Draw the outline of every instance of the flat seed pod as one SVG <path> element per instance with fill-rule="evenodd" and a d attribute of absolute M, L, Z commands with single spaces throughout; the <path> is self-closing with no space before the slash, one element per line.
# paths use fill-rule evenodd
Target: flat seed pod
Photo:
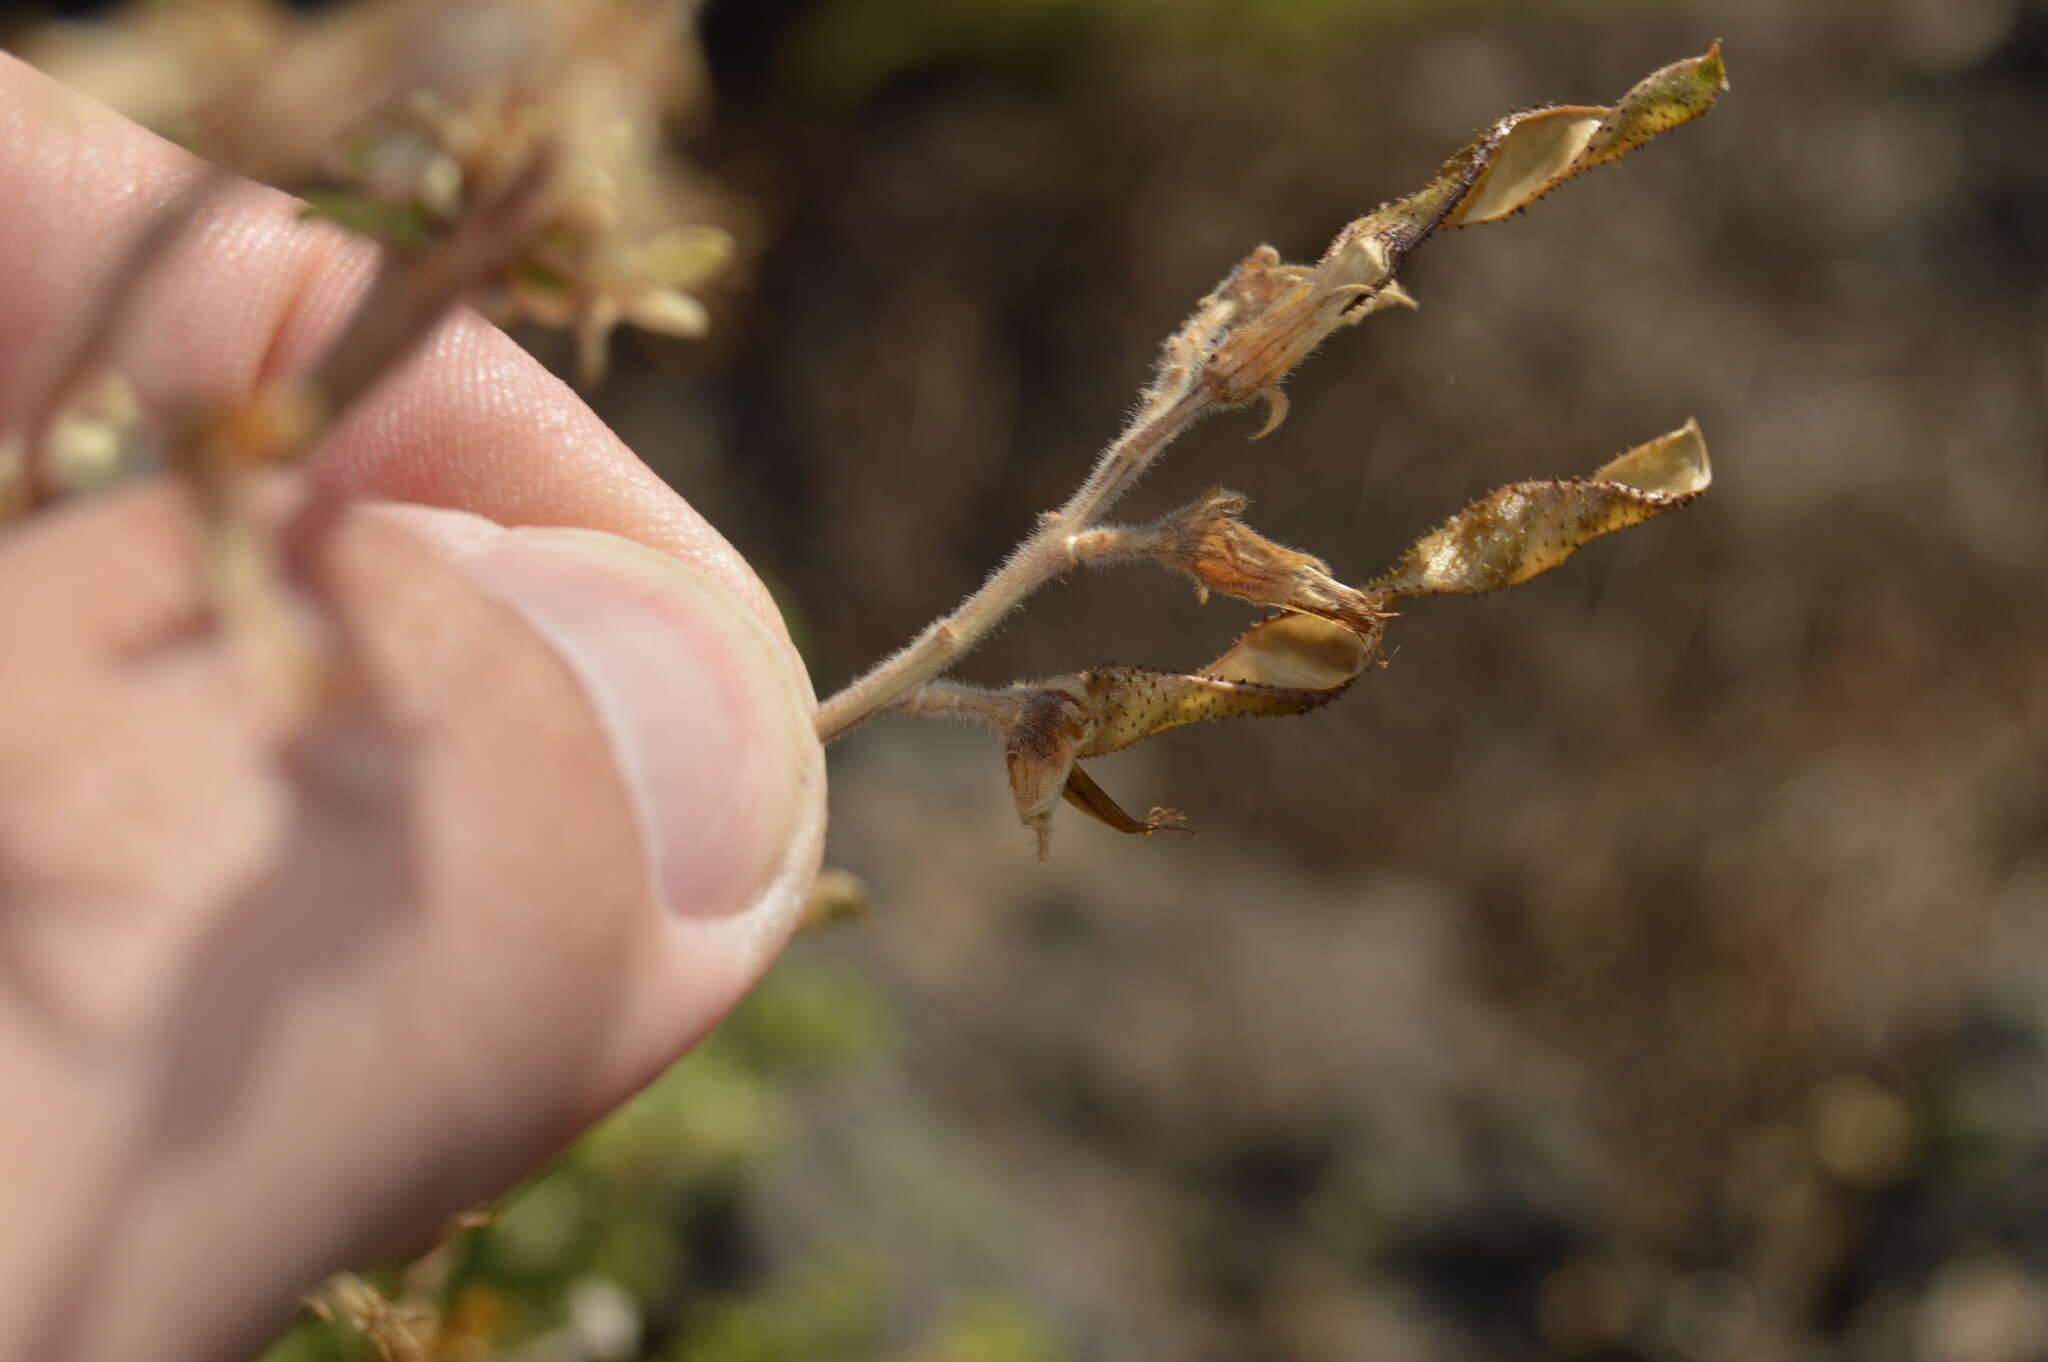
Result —
<path fill-rule="evenodd" d="M 1696 498 L 1712 481 L 1705 446 L 1696 422 L 1637 448 L 1604 465 L 1592 478 L 1518 482 L 1495 490 L 1417 541 L 1394 568 L 1365 586 L 1391 600 L 1407 595 L 1480 593 L 1515 585 L 1559 564 L 1594 537 L 1642 522 Z"/>
<path fill-rule="evenodd" d="M 1083 719 L 1074 752 L 1075 758 L 1090 758 L 1116 752 L 1167 729 L 1193 723 L 1248 716 L 1272 717 L 1298 714 L 1330 702 L 1342 688 L 1296 688 L 1220 678 L 1209 674 L 1181 674 L 1134 667 L 1102 667 L 1080 674 L 1087 694 L 1087 717 Z"/>
<path fill-rule="evenodd" d="M 1666 67 L 1643 79 L 1613 106 L 1554 106 L 1509 114 L 1445 161 L 1425 187 L 1347 225 L 1313 269 L 1287 265 L 1267 246 L 1248 256 L 1204 303 L 1180 339 L 1211 352 L 1202 379 L 1219 400 L 1236 404 L 1271 391 L 1333 331 L 1380 305 L 1408 254 L 1442 226 L 1490 223 L 1511 215 L 1592 166 L 1610 162 L 1649 139 L 1704 114 L 1728 84 L 1718 44 L 1704 54 Z"/>
<path fill-rule="evenodd" d="M 1594 479 L 1624 484 L 1649 494 L 1695 495 L 1706 490 L 1713 480 L 1704 438 L 1696 420 L 1691 420 L 1683 427 L 1633 448 L 1593 472 Z"/>
<path fill-rule="evenodd" d="M 1612 107 L 1556 107 L 1508 117 L 1500 126 L 1506 130 L 1486 169 L 1445 222 L 1450 225 L 1470 225 L 1498 220 L 1515 212 L 1586 169 L 1615 159 L 1660 133 L 1690 121 L 1706 111 L 1728 86 L 1718 43 L 1702 56 L 1675 63 L 1645 77 Z"/>
<path fill-rule="evenodd" d="M 1489 165 L 1445 222 L 1451 225 L 1469 225 L 1499 220 L 1539 198 L 1579 169 L 1586 149 L 1609 111 L 1597 107 L 1561 106 L 1513 117 L 1507 132 L 1495 149 Z"/>
<path fill-rule="evenodd" d="M 1315 616 L 1289 613 L 1274 616 L 1254 626 L 1231 649 L 1205 669 L 1205 674 L 1216 678 L 1316 693 L 1332 699 L 1355 679 L 1375 654 L 1378 638 Z"/>
<path fill-rule="evenodd" d="M 1122 832 L 1140 833 L 1180 827 L 1179 817 L 1158 809 L 1144 821 L 1129 816 L 1076 765 L 1076 760 L 1108 755 L 1168 729 L 1187 724 L 1237 717 L 1277 717 L 1305 712 L 1331 702 L 1344 686 L 1293 688 L 1228 679 L 1206 674 L 1181 674 L 1136 667 L 1106 666 L 1069 676 L 1012 688 L 995 699 L 1007 716 L 1001 720 L 1007 767 L 1021 820 L 1038 833 L 1043 855 L 1052 812 L 1062 798 Z M 1321 626 L 1355 638 L 1338 625 Z M 1318 679 L 1334 676 L 1334 670 L 1324 670 Z"/>

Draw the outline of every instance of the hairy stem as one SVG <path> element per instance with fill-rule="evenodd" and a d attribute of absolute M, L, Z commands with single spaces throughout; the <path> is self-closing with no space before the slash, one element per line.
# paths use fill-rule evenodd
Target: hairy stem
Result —
<path fill-rule="evenodd" d="M 975 723 L 1002 734 L 1016 722 L 1024 702 L 1014 688 L 997 690 L 943 679 L 935 679 L 917 684 L 902 692 L 883 707 L 881 712 L 911 714 Z"/>
<path fill-rule="evenodd" d="M 1143 474 L 1172 440 L 1215 404 L 1215 398 L 1201 383 L 1189 383 L 1157 398 L 1100 456 L 1087 478 L 1059 510 L 1042 515 L 1037 526 L 995 573 L 951 612 L 928 625 L 909 644 L 824 701 L 814 720 L 820 740 L 830 741 L 884 707 L 911 688 L 940 675 L 974 647 L 1006 616 L 1045 584 L 1070 569 L 1076 562 L 1069 541 L 1092 527 Z"/>

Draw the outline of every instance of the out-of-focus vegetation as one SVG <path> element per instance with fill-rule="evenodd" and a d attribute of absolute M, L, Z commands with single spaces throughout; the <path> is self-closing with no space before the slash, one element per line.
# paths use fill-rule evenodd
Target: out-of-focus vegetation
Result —
<path fill-rule="evenodd" d="M 696 1362 L 769 1362 L 781 1358 L 864 1359 L 893 1362 L 1053 1362 L 1067 1355 L 1033 1309 L 995 1282 L 948 1292 L 908 1332 L 899 1325 L 902 1288 L 856 1238 L 810 1240 L 786 1255 L 759 1242 L 753 1216 L 763 1177 L 790 1156 L 806 1093 L 840 1075 L 857 1074 L 894 1046 L 898 1020 L 870 982 L 843 964 L 799 959 L 780 968 L 712 1039 L 490 1214 L 413 1267 L 374 1272 L 367 1283 L 393 1302 L 391 1318 L 366 1332 L 343 1318 L 308 1315 L 264 1355 L 267 1362 L 351 1362 L 374 1357 L 567 1359 L 629 1357 Z"/>
<path fill-rule="evenodd" d="M 902 79 L 927 70 L 966 64 L 1013 72 L 1058 73 L 1095 54 L 1111 58 L 1133 47 L 1232 49 L 1234 59 L 1260 63 L 1293 60 L 1315 46 L 1364 39 L 1369 31 L 1499 17 L 1501 0 L 1269 0 L 1253 5 L 1237 0 L 890 0 L 822 0 L 799 8 L 779 46 L 777 68 L 784 90 L 792 97 L 842 108 L 856 106 Z M 1532 20 L 1601 16 L 1612 22 L 1646 0 L 1529 0 L 1512 11 Z"/>
<path fill-rule="evenodd" d="M 718 302 L 709 344 L 627 343 L 599 406 L 762 569 L 829 689 L 957 598 L 1068 488 L 1145 378 L 1156 344 L 1229 263 L 1263 240 L 1298 258 L 1506 106 L 1605 97 L 1646 68 L 1723 38 L 1737 87 L 1701 129 L 1499 232 L 1442 240 L 1405 276 L 1422 310 L 1370 321 L 1297 379 L 1285 440 L 1248 448 L 1228 421 L 1198 430 L 1140 493 L 1137 517 L 1225 481 L 1354 581 L 1475 489 L 1593 457 L 1694 415 L 1714 434 L 1715 498 L 1651 536 L 1602 542 L 1553 578 L 1431 617 L 1343 709 L 1274 730 L 1176 734 L 1098 772 L 1113 794 L 1170 789 L 1202 837 L 1141 843 L 1078 826 L 1041 870 L 978 736 L 876 724 L 837 754 L 832 858 L 872 885 L 877 911 L 797 947 L 731 1025 L 461 1246 L 441 1299 L 477 1325 L 466 1356 L 517 1355 L 613 1283 L 646 1327 L 639 1354 L 684 1359 L 1598 1359 L 2030 1362 L 2048 1351 L 2048 249 L 2048 5 L 2039 0 L 1512 5 L 1164 0 L 719 0 L 705 16 L 722 113 L 691 150 L 754 214 L 738 231 L 747 288 Z M 1113 660 L 1167 664 L 1209 657 L 1247 618 L 1164 583 L 1099 577 L 1051 593 L 975 659 L 991 681 Z M 278 1348 L 293 1358 L 363 1355 L 336 1327 L 302 1324 Z"/>

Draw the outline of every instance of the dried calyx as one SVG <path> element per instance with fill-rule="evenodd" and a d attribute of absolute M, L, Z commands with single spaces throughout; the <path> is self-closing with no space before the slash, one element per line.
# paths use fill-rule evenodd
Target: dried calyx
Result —
<path fill-rule="evenodd" d="M 1355 588 L 1336 580 L 1322 559 L 1268 540 L 1239 519 L 1247 498 L 1219 489 L 1147 526 L 1105 526 L 1101 517 L 1181 430 L 1207 412 L 1264 398 L 1270 406 L 1262 437 L 1285 418 L 1281 381 L 1330 334 L 1391 306 L 1414 306 L 1394 278 L 1409 254 L 1439 228 L 1497 221 L 1514 214 L 1563 182 L 1705 112 L 1728 84 L 1717 44 L 1704 55 L 1657 70 L 1611 107 L 1553 107 L 1510 114 L 1446 161 L 1426 187 L 1349 224 L 1314 266 L 1288 265 L 1263 245 L 1240 263 L 1164 346 L 1156 378 L 1131 426 L 1107 448 L 1077 492 L 966 602 L 820 707 L 819 732 L 829 740 L 877 711 L 966 718 L 993 729 L 1003 745 L 1017 809 L 1045 854 L 1052 814 L 1063 799 L 1122 832 L 1143 833 L 1183 827 L 1179 815 L 1156 809 L 1143 819 L 1130 816 L 1077 765 L 1181 724 L 1232 717 L 1295 715 L 1329 704 L 1380 656 L 1380 636 L 1394 604 L 1406 596 L 1478 593 L 1511 586 L 1555 566 L 1591 539 L 1691 502 L 1712 479 L 1705 444 L 1695 422 L 1643 444 L 1585 476 L 1513 483 L 1482 498 L 1421 539 L 1388 571 Z M 1147 558 L 1191 577 L 1205 600 L 1212 590 L 1277 610 L 1207 666 L 1188 673 L 1104 666 L 991 691 L 942 679 L 946 669 L 1037 588 L 1077 564 L 1102 565 Z"/>

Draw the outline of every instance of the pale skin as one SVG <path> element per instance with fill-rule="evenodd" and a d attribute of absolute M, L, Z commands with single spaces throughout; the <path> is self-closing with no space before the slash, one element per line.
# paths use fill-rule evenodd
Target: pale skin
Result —
<path fill-rule="evenodd" d="M 155 480 L 0 526 L 0 1260 L 0 1359 L 205 1358 L 247 1355 L 287 1320 L 299 1294 L 329 1272 L 423 1244 L 443 1218 L 496 1195 L 678 1057 L 732 1006 L 781 946 L 818 859 L 824 789 L 808 684 L 763 588 L 735 552 L 553 379 L 487 325 L 458 317 L 283 483 L 287 503 L 316 486 L 360 505 L 313 542 L 295 589 L 324 624 L 351 699 L 306 711 L 261 681 L 215 625 L 184 498 Z M 0 430 L 35 403 L 126 233 L 193 170 L 185 155 L 0 55 Z M 300 225 L 282 196 L 246 187 L 212 208 L 162 270 L 120 355 L 152 404 L 226 401 L 308 365 L 370 275 L 370 256 L 333 233 Z M 623 730 L 607 716 L 646 699 L 647 679 L 599 680 L 555 646 L 548 613 L 567 600 L 576 619 L 664 620 L 688 665 L 653 671 L 677 703 Z M 592 536 L 497 526 L 578 527 Z"/>

